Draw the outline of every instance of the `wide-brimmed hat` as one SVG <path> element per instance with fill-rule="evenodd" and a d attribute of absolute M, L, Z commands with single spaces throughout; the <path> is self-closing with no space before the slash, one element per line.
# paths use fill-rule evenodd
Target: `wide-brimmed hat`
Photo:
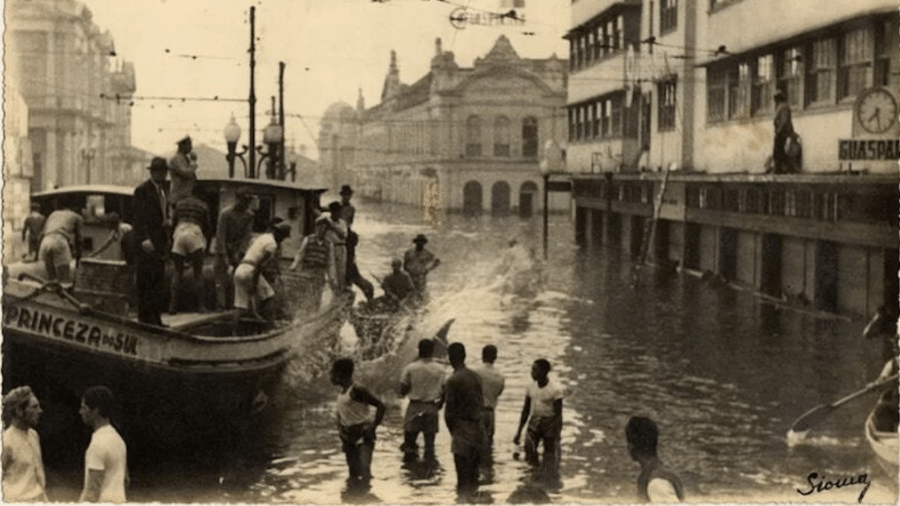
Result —
<path fill-rule="evenodd" d="M 168 166 L 167 162 L 164 158 L 160 157 L 153 157 L 150 164 L 147 169 L 151 171 L 158 170 L 168 170 Z"/>
<path fill-rule="evenodd" d="M 352 195 L 353 191 L 350 185 L 343 185 L 339 193 L 341 195 Z"/>
<path fill-rule="evenodd" d="M 419 234 L 411 241 L 414 243 L 420 243 L 424 244 L 428 242 L 428 240 L 425 235 L 421 234 Z"/>

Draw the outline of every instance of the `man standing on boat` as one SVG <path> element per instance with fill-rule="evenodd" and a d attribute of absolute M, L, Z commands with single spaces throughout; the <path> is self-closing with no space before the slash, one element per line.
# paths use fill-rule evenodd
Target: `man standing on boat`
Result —
<path fill-rule="evenodd" d="M 327 279 L 333 290 L 337 291 L 336 271 L 333 250 L 333 244 L 324 237 L 328 227 L 328 217 L 322 216 L 316 219 L 314 233 L 304 237 L 289 270 L 295 271 L 299 265 L 303 273 L 307 274 L 310 282 L 308 294 L 300 304 L 304 315 L 312 315 L 318 313 L 322 294 Z"/>
<path fill-rule="evenodd" d="M 251 243 L 246 253 L 234 273 L 234 283 L 235 289 L 234 304 L 235 308 L 255 319 L 262 319 L 258 309 L 261 304 L 275 295 L 274 289 L 262 274 L 266 262 L 273 261 L 277 262 L 278 247 L 285 238 L 289 237 L 291 228 L 289 224 L 275 217 L 268 231 L 256 237 Z M 236 330 L 240 312 L 235 313 L 234 329 Z"/>
<path fill-rule="evenodd" d="M 334 254 L 338 286 L 338 293 L 341 293 L 346 285 L 347 271 L 347 250 L 346 243 L 349 230 L 346 224 L 341 217 L 342 213 L 342 207 L 340 203 L 335 201 L 329 204 L 328 209 L 330 216 L 327 223 L 327 229 L 325 233 L 326 239 L 332 242 L 334 249 Z"/>
<path fill-rule="evenodd" d="M 419 234 L 413 239 L 414 247 L 406 251 L 404 257 L 404 268 L 411 276 L 419 298 L 424 299 L 427 286 L 427 274 L 440 264 L 440 260 L 436 256 L 424 247 L 428 240 L 425 235 Z"/>
<path fill-rule="evenodd" d="M 128 480 L 126 444 L 117 431 L 110 423 L 114 407 L 115 401 L 112 391 L 104 386 L 92 386 L 84 392 L 79 413 L 83 421 L 93 432 L 85 456 L 84 488 L 79 500 L 85 502 L 125 503 L 126 499 L 125 489 Z"/>
<path fill-rule="evenodd" d="M 148 168 L 150 172 L 150 178 L 135 189 L 133 203 L 133 231 L 135 245 L 136 283 L 139 321 L 154 325 L 162 326 L 161 314 L 164 306 L 165 263 L 169 249 L 168 215 L 169 211 L 167 190 L 164 185 L 168 171 L 168 166 L 164 158 L 155 157 Z"/>
<path fill-rule="evenodd" d="M 173 207 L 181 200 L 191 196 L 197 178 L 196 173 L 198 166 L 196 156 L 192 148 L 192 141 L 190 136 L 186 136 L 177 142 L 177 152 L 169 162 L 169 166 L 171 174 L 170 199 L 169 205 Z"/>
<path fill-rule="evenodd" d="M 41 208 L 39 203 L 31 203 L 31 213 L 26 217 L 22 231 L 22 240 L 28 244 L 28 253 L 26 258 L 30 260 L 37 260 L 42 234 L 46 220 L 46 218 L 40 211 Z"/>
<path fill-rule="evenodd" d="M 350 185 L 343 185 L 339 193 L 341 200 L 341 219 L 343 219 L 348 228 L 352 228 L 355 216 L 355 207 L 350 203 L 353 193 L 353 191 Z"/>
<path fill-rule="evenodd" d="M 39 436 L 36 431 L 42 411 L 39 402 L 29 386 L 22 386 L 12 390 L 3 397 L 3 411 L 11 418 L 8 428 L 3 432 L 2 445 L 2 489 L 4 502 L 49 502 L 46 492 L 46 483 Z"/>
<path fill-rule="evenodd" d="M 234 204 L 220 212 L 218 219 L 215 240 L 215 249 L 216 253 L 214 266 L 217 302 L 217 309 L 222 310 L 227 308 L 227 287 L 230 281 L 230 275 L 239 264 L 247 250 L 251 239 L 254 216 L 251 206 L 254 196 L 250 188 L 245 186 L 237 189 Z"/>
<path fill-rule="evenodd" d="M 70 203 L 69 208 L 58 209 L 49 215 L 45 224 L 38 255 L 39 260 L 43 262 L 46 269 L 49 281 L 57 281 L 61 283 L 71 283 L 71 262 L 73 258 L 76 262 L 80 261 L 83 237 L 83 218 L 75 209 L 75 205 Z"/>
<path fill-rule="evenodd" d="M 356 250 L 359 240 L 359 236 L 352 229 L 353 222 L 355 217 L 355 208 L 350 201 L 353 195 L 353 191 L 350 185 L 343 185 L 340 191 L 341 201 L 341 209 L 340 218 L 346 224 L 348 232 L 346 242 L 347 257 L 346 278 L 345 282 L 347 286 L 355 285 L 360 288 L 368 301 L 371 301 L 374 297 L 374 285 L 361 275 L 356 262 Z"/>
<path fill-rule="evenodd" d="M 178 309 L 178 296 L 184 270 L 185 262 L 190 263 L 193 271 L 194 283 L 199 312 L 207 311 L 205 296 L 203 273 L 203 263 L 208 244 L 207 238 L 211 233 L 210 219 L 208 205 L 197 195 L 197 190 L 195 186 L 191 195 L 177 202 L 174 207 L 173 223 L 174 227 L 172 248 L 173 272 L 170 289 L 169 314 L 176 314 Z"/>
<path fill-rule="evenodd" d="M 434 342 L 431 338 L 420 340 L 418 344 L 419 358 L 405 367 L 402 371 L 398 391 L 400 397 L 409 396 L 404 422 L 404 441 L 401 448 L 404 454 L 404 460 L 416 460 L 418 451 L 417 438 L 419 433 L 423 433 L 424 455 L 425 460 L 433 460 L 435 456 L 434 441 L 439 428 L 439 411 L 443 403 L 443 385 L 446 375 L 444 366 L 433 361 Z"/>

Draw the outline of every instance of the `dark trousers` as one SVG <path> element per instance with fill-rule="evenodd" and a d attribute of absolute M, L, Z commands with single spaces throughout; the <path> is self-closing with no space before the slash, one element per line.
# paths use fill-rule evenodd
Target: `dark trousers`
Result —
<path fill-rule="evenodd" d="M 786 143 L 789 137 L 786 135 L 775 135 L 773 143 L 773 158 L 774 172 L 777 174 L 785 174 L 794 172 L 792 162 L 785 149 Z"/>
<path fill-rule="evenodd" d="M 464 501 L 471 500 L 477 491 L 478 487 L 479 467 L 479 451 L 474 449 L 465 454 L 454 453 L 454 460 L 457 476 L 457 493 L 459 498 Z"/>
<path fill-rule="evenodd" d="M 135 268 L 138 316 L 140 322 L 156 325 L 162 325 L 161 314 L 165 304 L 165 261 L 158 253 L 148 253 L 139 248 L 136 255 L 136 264 Z"/>

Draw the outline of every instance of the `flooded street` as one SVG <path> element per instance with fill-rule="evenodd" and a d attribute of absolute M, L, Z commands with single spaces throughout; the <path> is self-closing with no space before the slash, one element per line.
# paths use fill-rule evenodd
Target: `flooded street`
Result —
<path fill-rule="evenodd" d="M 540 256 L 540 219 L 446 216 L 430 227 L 415 209 L 362 203 L 358 208 L 355 228 L 360 235 L 359 265 L 365 276 L 387 274 L 391 256 L 401 256 L 416 233 L 428 234 L 429 247 L 443 262 L 430 276 L 431 303 L 417 329 L 423 336 L 455 317 L 448 339 L 466 344 L 469 365 L 479 363 L 481 346 L 492 343 L 500 348 L 496 367 L 507 377 L 497 410 L 493 482 L 480 487 L 497 503 L 504 503 L 525 480 L 529 466 L 515 458 L 513 440 L 533 359 L 548 358 L 555 376 L 565 387 L 561 491 L 550 493 L 551 502 L 636 502 L 635 483 L 639 468 L 628 456 L 623 427 L 631 415 L 646 415 L 657 421 L 660 429 L 659 457 L 681 475 L 690 502 L 787 500 L 856 501 L 860 485 L 801 497 L 796 489 L 808 489 L 807 476 L 814 472 L 835 479 L 866 474 L 872 483 L 864 502 L 896 502 L 897 485 L 879 466 L 863 435 L 863 423 L 877 396 L 871 393 L 838 409 L 799 444 L 788 446 L 785 433 L 797 417 L 816 405 L 831 402 L 865 386 L 881 370 L 879 346 L 860 339 L 863 323 L 819 318 L 766 304 L 750 293 L 709 285 L 693 277 L 645 269 L 635 272 L 631 262 L 617 250 L 582 252 L 574 246 L 568 216 L 551 216 L 550 257 L 542 285 L 527 291 L 499 272 L 508 240 L 515 238 Z M 338 391 L 323 378 L 311 383 L 297 380 L 303 372 L 288 370 L 264 428 L 261 445 L 200 466 L 187 462 L 162 470 L 133 473 L 132 500 L 315 503 L 340 503 L 347 473 L 331 410 Z M 371 386 L 389 405 L 375 448 L 371 496 L 364 500 L 396 504 L 445 504 L 455 502 L 455 475 L 449 435 L 442 421 L 437 440 L 437 468 L 403 465 L 401 451 L 403 401 L 390 392 L 390 381 Z M 398 376 L 398 370 L 381 370 L 388 377 Z M 346 327 L 345 341 L 352 341 L 352 328 Z"/>

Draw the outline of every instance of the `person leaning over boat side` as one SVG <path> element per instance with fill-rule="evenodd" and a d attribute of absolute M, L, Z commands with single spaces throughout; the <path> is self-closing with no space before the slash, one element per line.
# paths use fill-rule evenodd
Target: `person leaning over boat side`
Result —
<path fill-rule="evenodd" d="M 341 217 L 342 205 L 336 201 L 329 204 L 327 209 L 329 212 L 328 227 L 325 234 L 326 239 L 332 242 L 334 246 L 334 254 L 338 287 L 338 293 L 342 292 L 346 286 L 347 270 L 347 253 L 346 242 L 349 230 L 346 224 Z"/>
<path fill-rule="evenodd" d="M 290 271 L 295 271 L 299 265 L 302 272 L 308 275 L 310 280 L 310 288 L 308 297 L 301 304 L 303 315 L 311 315 L 317 313 L 320 307 L 321 297 L 326 281 L 332 286 L 332 290 L 337 292 L 337 277 L 332 243 L 324 237 L 328 227 L 328 216 L 319 216 L 315 222 L 315 229 L 313 234 L 309 234 L 302 239 L 301 244 L 290 267 Z"/>
<path fill-rule="evenodd" d="M 443 404 L 443 385 L 447 375 L 444 366 L 433 361 L 434 341 L 429 338 L 420 340 L 418 344 L 418 359 L 405 366 L 401 374 L 398 390 L 399 397 L 408 396 L 409 400 L 404 419 L 404 441 L 400 448 L 404 455 L 404 460 L 416 460 L 418 456 L 417 438 L 419 433 L 423 434 L 424 460 L 431 460 L 435 459 L 435 437 L 439 429 L 439 411 Z"/>
<path fill-rule="evenodd" d="M 391 307 L 397 308 L 412 295 L 416 292 L 411 276 L 401 268 L 403 263 L 399 258 L 394 258 L 391 263 L 392 272 L 386 276 L 382 282 L 382 287 L 384 294 L 386 300 Z"/>
<path fill-rule="evenodd" d="M 335 408 L 338 425 L 339 434 L 349 471 L 348 488 L 353 491 L 367 491 L 371 480 L 371 463 L 376 437 L 376 429 L 381 422 L 386 410 L 384 403 L 366 389 L 355 384 L 353 380 L 354 368 L 353 359 L 342 358 L 334 361 L 331 372 L 331 383 L 341 387 L 342 391 L 337 400 Z M 372 418 L 370 406 L 377 410 Z"/>
<path fill-rule="evenodd" d="M 262 275 L 263 264 L 271 260 L 277 261 L 278 247 L 282 241 L 290 235 L 290 224 L 275 218 L 267 231 L 253 239 L 246 253 L 234 273 L 234 306 L 242 312 L 256 319 L 262 319 L 259 313 L 259 305 L 274 296 L 275 292 L 271 285 Z M 236 311 L 234 323 L 235 331 L 241 313 Z"/>
<path fill-rule="evenodd" d="M 638 496 L 641 502 L 660 503 L 671 503 L 684 501 L 684 492 L 680 478 L 662 463 L 657 454 L 658 430 L 656 424 L 650 418 L 636 416 L 630 418 L 625 429 L 627 446 L 631 458 L 640 464 L 641 472 L 637 479 Z"/>
<path fill-rule="evenodd" d="M 418 234 L 412 241 L 415 246 L 406 251 L 404 255 L 404 268 L 411 276 L 419 298 L 424 299 L 427 286 L 427 274 L 440 264 L 440 260 L 436 256 L 424 247 L 428 240 L 424 234 Z"/>
<path fill-rule="evenodd" d="M 254 214 L 251 208 L 254 196 L 251 188 L 244 186 L 237 189 L 234 204 L 221 211 L 218 217 L 215 241 L 215 249 L 216 253 L 214 267 L 216 291 L 216 305 L 218 310 L 223 310 L 227 308 L 227 299 L 226 288 L 230 281 L 230 271 L 237 267 L 247 250 L 251 239 Z"/>
<path fill-rule="evenodd" d="M 56 210 L 49 215 L 45 224 L 39 250 L 38 257 L 44 264 L 48 277 L 48 281 L 57 281 L 61 283 L 68 283 L 72 282 L 71 263 L 74 257 L 76 264 L 80 261 L 82 251 L 83 231 L 83 216 L 75 210 L 77 206 L 71 202 L 68 207 Z"/>
<path fill-rule="evenodd" d="M 2 490 L 4 502 L 49 502 L 46 490 L 46 483 L 39 436 L 36 431 L 42 411 L 39 402 L 29 386 L 20 386 L 4 395 L 2 401 L 4 414 L 10 417 L 8 428 L 3 432 L 2 445 Z"/>
<path fill-rule="evenodd" d="M 476 498 L 478 486 L 479 462 L 484 441 L 482 420 L 483 412 L 483 397 L 480 377 L 473 371 L 465 366 L 466 351 L 463 343 L 455 342 L 448 346 L 448 359 L 454 371 L 445 384 L 445 423 L 451 434 L 451 445 L 457 477 L 456 491 L 460 502 L 470 502 Z"/>
<path fill-rule="evenodd" d="M 534 465 L 539 463 L 538 476 L 548 484 L 555 486 L 559 484 L 559 468 L 561 453 L 561 439 L 563 396 L 563 389 L 553 380 L 548 377 L 552 367 L 546 359 L 536 359 L 531 368 L 531 376 L 534 381 L 528 386 L 518 428 L 513 442 L 520 445 L 522 429 L 528 421 L 525 448 L 526 460 Z M 543 458 L 539 460 L 538 447 L 543 442 Z"/>
<path fill-rule="evenodd" d="M 31 204 L 31 210 L 29 214 L 25 219 L 22 231 L 22 241 L 27 242 L 28 248 L 28 252 L 26 258 L 30 260 L 37 260 L 41 237 L 44 227 L 47 218 L 40 212 L 41 208 L 40 204 L 35 202 Z"/>
<path fill-rule="evenodd" d="M 185 262 L 189 262 L 193 270 L 194 282 L 199 312 L 207 312 L 203 275 L 203 266 L 205 254 L 208 249 L 208 238 L 211 233 L 211 228 L 208 205 L 198 195 L 198 190 L 195 186 L 191 195 L 178 201 L 174 206 L 175 210 L 173 220 L 174 228 L 171 253 L 173 264 L 172 280 L 170 286 L 169 313 L 176 314 L 178 309 L 178 297 L 180 285 L 183 278 Z"/>
<path fill-rule="evenodd" d="M 169 251 L 168 214 L 169 210 L 167 191 L 164 186 L 168 168 L 166 161 L 160 157 L 154 157 L 148 167 L 150 178 L 135 189 L 132 209 L 135 250 L 135 268 L 138 314 L 139 322 L 162 326 L 161 315 L 165 301 L 165 292 L 163 288 L 165 280 L 165 262 Z"/>
<path fill-rule="evenodd" d="M 171 207 L 170 213 L 174 214 L 174 207 L 179 201 L 192 195 L 194 186 L 197 178 L 196 174 L 198 167 L 196 155 L 193 151 L 191 138 L 187 135 L 177 142 L 177 150 L 175 154 L 169 162 L 170 175 L 171 181 L 169 204 Z"/>
<path fill-rule="evenodd" d="M 111 390 L 104 386 L 92 386 L 84 392 L 79 413 L 84 423 L 92 429 L 91 440 L 85 454 L 84 488 L 79 501 L 88 502 L 126 503 L 126 488 L 128 480 L 127 459 L 127 448 L 125 442 L 110 422 L 116 400 Z"/>

